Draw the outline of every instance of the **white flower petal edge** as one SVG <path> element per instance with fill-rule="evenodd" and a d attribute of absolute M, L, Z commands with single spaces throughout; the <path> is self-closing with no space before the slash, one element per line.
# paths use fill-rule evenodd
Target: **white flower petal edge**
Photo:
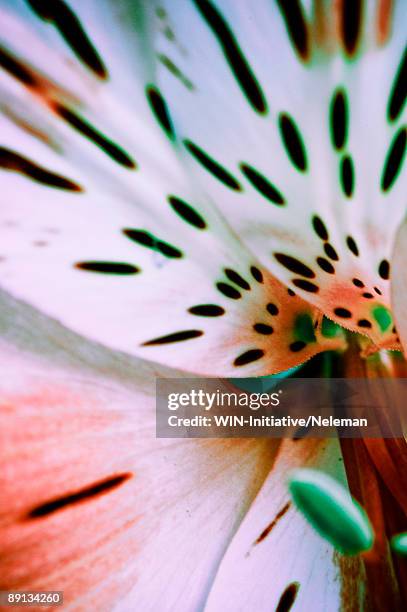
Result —
<path fill-rule="evenodd" d="M 407 264 L 407 219 L 401 225 L 397 234 L 394 246 L 392 264 L 392 302 L 395 315 L 397 329 L 401 342 L 403 346 L 405 355 L 407 356 Z"/>

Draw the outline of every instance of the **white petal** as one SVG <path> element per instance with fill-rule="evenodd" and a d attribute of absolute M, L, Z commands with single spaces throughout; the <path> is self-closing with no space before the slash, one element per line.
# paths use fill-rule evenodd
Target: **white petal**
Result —
<path fill-rule="evenodd" d="M 227 612 L 249 610 L 275 610 L 282 599 L 289 600 L 295 609 L 320 611 L 341 609 L 345 604 L 356 609 L 362 577 L 360 560 L 346 560 L 334 551 L 331 545 L 321 538 L 292 505 L 287 490 L 286 481 L 290 470 L 307 465 L 316 467 L 345 479 L 338 445 L 336 440 L 303 440 L 294 442 L 286 440 L 282 444 L 274 466 L 223 558 L 205 609 L 209 612 L 220 610 Z"/>
<path fill-rule="evenodd" d="M 205 189 L 210 194 L 234 229 L 264 265 L 326 314 L 350 329 L 367 334 L 380 346 L 396 343 L 390 327 L 383 332 L 374 316 L 377 306 L 389 307 L 389 284 L 380 262 L 389 260 L 394 233 L 405 211 L 405 176 L 395 176 L 382 187 L 387 156 L 398 135 L 405 143 L 404 110 L 388 120 L 390 97 L 403 56 L 405 41 L 404 29 L 406 6 L 403 1 L 395 2 L 390 19 L 390 35 L 384 44 L 379 43 L 376 3 L 365 3 L 360 24 L 361 34 L 356 56 L 348 59 L 331 30 L 335 12 L 332 3 L 324 3 L 326 14 L 317 17 L 323 3 L 313 3 L 315 11 L 305 18 L 310 51 L 308 61 L 301 61 L 289 36 L 280 3 L 265 0 L 236 2 L 198 0 L 183 5 L 169 1 L 164 3 L 168 23 L 174 33 L 174 42 L 158 32 L 155 47 L 160 57 L 166 56 L 193 81 L 194 89 L 188 88 L 161 63 L 158 74 L 159 83 L 169 105 L 179 137 L 195 144 L 220 163 L 242 185 L 242 191 L 229 189 L 208 172 L 185 147 L 185 156 Z M 265 111 L 256 109 L 235 68 L 236 60 L 227 55 L 232 43 L 224 28 L 229 28 L 252 72 L 267 106 Z M 281 130 L 281 117 L 287 114 L 294 120 L 303 139 L 309 167 L 302 171 L 293 163 L 284 146 Z M 332 144 L 330 129 L 330 105 L 338 89 L 343 90 L 348 101 L 348 136 L 338 149 Z M 242 169 L 244 163 L 258 171 L 282 193 L 286 205 L 277 205 L 265 197 Z M 355 185 L 349 198 L 341 186 L 341 165 L 348 156 L 353 160 Z M 293 267 L 282 265 L 275 253 L 290 255 L 310 268 L 309 276 L 293 273 Z M 312 226 L 315 214 L 323 221 L 328 235 L 322 239 Z M 294 13 L 297 2 L 292 2 L 285 9 Z"/>
<path fill-rule="evenodd" d="M 404 221 L 398 231 L 395 241 L 392 262 L 392 302 L 395 315 L 397 330 L 403 346 L 405 354 L 407 354 L 407 269 L 406 265 L 407 257 L 407 221 Z"/>
<path fill-rule="evenodd" d="M 206 596 L 214 574 L 228 544 L 271 466 L 277 441 L 271 445 L 262 440 L 231 441 L 159 440 L 155 438 L 154 415 L 154 376 L 169 373 L 93 345 L 26 309 L 4 302 L 5 327 L 0 346 L 3 367 L 0 377 L 2 413 L 1 440 L 1 526 L 2 554 L 0 575 L 2 588 L 21 590 L 64 590 L 65 606 L 75 610 L 104 609 L 171 609 L 182 599 L 185 609 L 197 609 Z M 14 315 L 14 327 L 7 325 L 11 305 Z"/>
<path fill-rule="evenodd" d="M 144 97 L 139 117 L 128 108 L 126 95 L 122 109 L 116 85 L 99 81 L 82 69 L 66 76 L 63 90 L 52 67 L 49 71 L 34 52 L 31 62 L 22 64 L 43 85 L 40 89 L 12 79 L 13 71 L 6 78 L 8 109 L 1 121 L 4 206 L 0 214 L 4 237 L 0 273 L 2 286 L 75 331 L 113 348 L 203 374 L 222 375 L 266 374 L 287 369 L 323 350 L 343 346 L 342 338 L 324 338 L 319 332 L 308 344 L 298 337 L 294 327 L 299 316 L 309 316 L 312 326 L 318 315 L 304 300 L 289 295 L 286 288 L 262 267 L 263 283 L 252 275 L 258 260 L 238 240 L 212 202 L 191 184 L 171 145 L 154 122 Z M 199 224 L 176 212 L 171 202 L 173 196 L 193 207 Z M 208 304 L 223 316 L 215 317 L 195 313 Z M 95 264 L 109 262 L 103 271 L 123 271 L 127 274 L 95 273 Z M 83 22 L 98 30 L 98 22 L 83 14 Z M 278 316 L 268 314 L 267 303 L 277 307 Z M 101 136 L 84 137 L 88 130 L 102 132 Z M 22 61 L 20 48 L 11 61 Z M 58 64 L 59 48 L 50 51 Z M 35 29 L 51 27 L 40 21 Z M 96 146 L 99 138 L 106 138 L 101 147 Z M 83 121 L 92 122 L 92 127 L 84 127 Z M 103 50 L 102 38 L 97 46 Z M 84 90 L 79 102 L 75 99 Z"/>

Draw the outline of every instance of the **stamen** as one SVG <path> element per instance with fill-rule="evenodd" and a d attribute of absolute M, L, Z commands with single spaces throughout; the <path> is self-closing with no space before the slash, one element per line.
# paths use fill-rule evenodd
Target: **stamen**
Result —
<path fill-rule="evenodd" d="M 289 482 L 289 488 L 294 501 L 298 507 L 320 535 L 327 539 L 342 553 L 348 555 L 354 555 L 371 549 L 374 539 L 373 531 L 368 518 L 364 510 L 340 483 L 320 471 L 307 469 L 298 469 L 291 476 Z"/>

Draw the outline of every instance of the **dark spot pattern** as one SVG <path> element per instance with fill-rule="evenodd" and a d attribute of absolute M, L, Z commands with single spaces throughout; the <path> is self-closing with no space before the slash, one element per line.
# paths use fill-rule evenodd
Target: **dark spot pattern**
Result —
<path fill-rule="evenodd" d="M 325 241 L 329 239 L 329 234 L 327 229 L 324 223 L 320 217 L 316 215 L 315 214 L 312 218 L 312 225 L 314 230 L 318 237 Z"/>
<path fill-rule="evenodd" d="M 240 299 L 242 296 L 240 292 L 234 287 L 233 286 L 223 282 L 217 282 L 216 285 L 217 289 L 224 295 L 229 298 L 234 299 Z"/>
<path fill-rule="evenodd" d="M 293 279 L 292 281 L 295 286 L 305 291 L 312 293 L 318 293 L 319 291 L 319 287 L 315 284 L 309 281 L 302 279 Z"/>
<path fill-rule="evenodd" d="M 88 501 L 112 491 L 120 486 L 132 477 L 132 473 L 123 473 L 89 485 L 72 493 L 67 494 L 44 503 L 32 509 L 25 518 L 30 519 L 42 518 L 73 505 Z"/>
<path fill-rule="evenodd" d="M 347 236 L 346 241 L 346 243 L 349 249 L 355 256 L 359 256 L 359 250 L 357 244 L 353 238 L 352 236 Z"/>
<path fill-rule="evenodd" d="M 144 342 L 141 346 L 151 346 L 158 345 L 167 344 L 184 341 L 202 336 L 205 333 L 201 330 L 197 330 L 194 329 L 190 330 L 186 330 L 170 334 L 163 336 Z"/>
<path fill-rule="evenodd" d="M 379 295 L 382 295 L 382 291 L 377 287 L 376 286 L 373 288 L 375 292 Z"/>
<path fill-rule="evenodd" d="M 54 107 L 55 112 L 69 124 L 75 130 L 87 138 L 96 145 L 109 157 L 120 165 L 129 169 L 135 169 L 137 166 L 136 162 L 132 159 L 128 153 L 101 133 L 94 127 L 74 112 L 61 104 L 55 102 Z"/>
<path fill-rule="evenodd" d="M 362 294 L 363 297 L 367 299 L 372 299 L 374 298 L 373 294 L 369 293 L 370 292 L 366 292 Z"/>
<path fill-rule="evenodd" d="M 266 307 L 267 310 L 269 314 L 273 316 L 277 316 L 279 314 L 279 310 L 277 306 L 276 305 L 272 303 L 268 303 Z"/>
<path fill-rule="evenodd" d="M 390 265 L 388 261 L 388 260 L 383 259 L 380 263 L 378 269 L 379 276 L 385 280 L 388 280 L 390 276 Z"/>
<path fill-rule="evenodd" d="M 249 283 L 238 273 L 234 270 L 229 268 L 225 268 L 224 270 L 225 274 L 230 281 L 236 284 L 241 288 L 245 290 L 249 290 L 251 289 Z"/>
<path fill-rule="evenodd" d="M 106 79 L 108 74 L 100 56 L 84 30 L 78 18 L 65 2 L 61 0 L 26 0 L 36 14 L 45 21 L 50 22 L 59 32 L 76 56 L 97 76 L 102 79 Z"/>
<path fill-rule="evenodd" d="M 280 598 L 279 602 L 276 609 L 276 612 L 289 612 L 293 605 L 297 596 L 300 586 L 298 582 L 294 582 L 287 586 Z"/>
<path fill-rule="evenodd" d="M 347 198 L 351 198 L 353 194 L 355 181 L 354 174 L 354 167 L 352 159 L 349 155 L 345 155 L 341 160 L 340 165 L 340 180 L 342 189 Z"/>
<path fill-rule="evenodd" d="M 288 501 L 276 515 L 272 522 L 263 530 L 256 540 L 255 539 L 254 545 L 256 545 L 263 541 L 271 532 L 272 530 L 278 522 L 286 513 L 290 507 L 292 505 Z"/>
<path fill-rule="evenodd" d="M 234 361 L 234 366 L 238 367 L 249 364 L 262 358 L 265 354 L 263 350 L 255 348 L 257 349 L 252 349 L 245 352 L 238 356 Z"/>
<path fill-rule="evenodd" d="M 306 347 L 306 343 L 304 341 L 298 340 L 296 341 L 295 341 L 289 345 L 289 348 L 291 352 L 298 352 L 302 350 Z"/>
<path fill-rule="evenodd" d="M 294 442 L 296 442 L 305 438 L 313 428 L 313 427 L 314 426 L 311 425 L 307 426 L 303 426 L 298 428 L 292 436 L 293 443 Z"/>
<path fill-rule="evenodd" d="M 407 129 L 404 127 L 398 130 L 391 143 L 385 161 L 381 179 L 381 187 L 384 192 L 390 191 L 401 169 L 405 154 L 407 135 Z"/>
<path fill-rule="evenodd" d="M 140 268 L 130 264 L 121 262 L 99 261 L 86 261 L 82 262 L 75 263 L 75 268 L 82 270 L 99 273 L 115 275 L 131 275 L 136 274 L 140 272 Z"/>
<path fill-rule="evenodd" d="M 197 305 L 192 307 L 188 309 L 188 312 L 194 315 L 208 317 L 216 317 L 221 316 L 225 313 L 225 309 L 217 305 L 211 304 L 203 304 L 201 305 Z"/>
<path fill-rule="evenodd" d="M 10 55 L 6 50 L 0 48 L 0 67 L 1 67 L 15 78 L 28 87 L 36 87 L 38 83 L 36 78 L 30 70 L 22 63 Z"/>
<path fill-rule="evenodd" d="M 253 277 L 259 284 L 263 283 L 263 275 L 261 271 L 255 266 L 251 266 L 250 270 Z"/>
<path fill-rule="evenodd" d="M 341 31 L 344 47 L 348 55 L 352 56 L 356 52 L 359 40 L 359 36 L 361 27 L 362 13 L 362 4 L 361 0 L 342 0 Z"/>
<path fill-rule="evenodd" d="M 133 241 L 141 245 L 150 248 L 154 248 L 156 240 L 154 236 L 148 232 L 143 230 L 131 229 L 124 229 L 123 232 L 125 235 Z"/>
<path fill-rule="evenodd" d="M 366 319 L 362 319 L 357 322 L 357 325 L 362 328 L 371 328 L 372 326 L 371 322 Z"/>
<path fill-rule="evenodd" d="M 331 136 L 333 147 L 339 151 L 345 146 L 347 140 L 348 130 L 348 123 L 349 119 L 348 114 L 348 105 L 346 95 L 342 89 L 339 89 L 334 92 L 331 102 L 330 109 L 330 116 Z"/>
<path fill-rule="evenodd" d="M 294 121 L 288 114 L 282 113 L 279 117 L 279 127 L 281 136 L 287 153 L 292 163 L 301 172 L 306 172 L 308 165 L 305 149 L 302 138 Z"/>
<path fill-rule="evenodd" d="M 407 47 L 404 52 L 400 63 L 392 86 L 387 109 L 387 114 L 389 121 L 396 121 L 402 112 L 405 102 L 407 94 Z"/>
<path fill-rule="evenodd" d="M 354 278 L 353 277 L 352 282 L 356 287 L 363 288 L 365 286 L 363 282 L 359 279 L 358 278 Z"/>
<path fill-rule="evenodd" d="M 178 259 L 183 257 L 183 253 L 177 248 L 167 243 L 157 240 L 156 244 L 156 248 L 160 253 L 169 258 L 174 258 Z"/>
<path fill-rule="evenodd" d="M 313 270 L 297 259 L 289 255 L 288 255 L 278 252 L 274 254 L 275 259 L 282 265 L 290 271 L 305 277 L 308 278 L 314 278 L 315 274 Z"/>
<path fill-rule="evenodd" d="M 149 232 L 143 230 L 128 228 L 122 230 L 124 235 L 134 242 L 145 247 L 159 252 L 163 255 L 169 258 L 183 258 L 183 253 L 179 249 L 159 239 Z"/>
<path fill-rule="evenodd" d="M 334 309 L 334 314 L 339 317 L 342 318 L 351 318 L 352 316 L 352 312 L 347 309 L 342 307 L 338 307 Z"/>
<path fill-rule="evenodd" d="M 326 254 L 330 259 L 334 261 L 338 261 L 339 259 L 339 257 L 335 249 L 334 248 L 330 243 L 326 242 L 324 245 L 324 250 Z"/>
<path fill-rule="evenodd" d="M 258 333 L 264 335 L 269 335 L 273 333 L 273 328 L 269 325 L 261 323 L 257 323 L 253 325 L 253 329 Z"/>
<path fill-rule="evenodd" d="M 310 45 L 306 21 L 299 0 L 291 0 L 288 2 L 285 0 L 277 0 L 277 2 L 285 23 L 289 37 L 297 53 L 302 60 L 307 60 L 310 53 Z"/>
<path fill-rule="evenodd" d="M 326 259 L 322 257 L 317 257 L 316 261 L 321 269 L 330 274 L 334 274 L 335 273 L 335 269 L 333 265 Z"/>
<path fill-rule="evenodd" d="M 174 211 L 186 222 L 200 230 L 206 229 L 207 225 L 203 217 L 189 204 L 179 198 L 175 196 L 169 196 L 168 199 L 169 202 Z"/>
<path fill-rule="evenodd" d="M 243 54 L 237 41 L 229 26 L 221 14 L 209 0 L 194 0 L 195 5 L 216 37 L 221 48 L 237 81 L 245 94 L 248 100 L 256 111 L 261 114 L 265 114 L 267 110 L 267 106 L 265 97 L 255 76 Z"/>
<path fill-rule="evenodd" d="M 19 173 L 37 182 L 47 186 L 64 190 L 75 192 L 83 192 L 82 187 L 73 181 L 46 169 L 36 164 L 36 163 L 21 155 L 4 147 L 0 147 L 0 168 Z"/>
<path fill-rule="evenodd" d="M 267 199 L 274 204 L 281 206 L 285 204 L 285 200 L 279 190 L 261 174 L 257 170 L 246 164 L 241 164 L 240 167 L 242 171 L 255 189 L 260 193 Z"/>
<path fill-rule="evenodd" d="M 146 88 L 146 95 L 152 111 L 159 124 L 170 139 L 175 139 L 175 134 L 172 121 L 170 115 L 167 104 L 161 93 L 157 87 L 153 85 L 148 85 Z"/>
<path fill-rule="evenodd" d="M 224 168 L 194 143 L 188 140 L 184 140 L 184 144 L 188 150 L 199 163 L 211 174 L 226 186 L 233 190 L 238 191 L 242 190 L 240 183 L 235 179 L 231 173 Z"/>

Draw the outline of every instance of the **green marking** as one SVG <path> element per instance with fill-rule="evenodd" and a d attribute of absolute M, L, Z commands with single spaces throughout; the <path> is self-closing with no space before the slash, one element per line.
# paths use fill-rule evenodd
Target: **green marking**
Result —
<path fill-rule="evenodd" d="M 388 309 L 384 306 L 375 306 L 372 311 L 373 316 L 379 326 L 381 331 L 384 332 L 391 326 L 393 321 L 392 316 Z"/>
<path fill-rule="evenodd" d="M 169 71 L 173 76 L 177 78 L 182 82 L 185 87 L 191 91 L 195 88 L 191 80 L 185 76 L 182 72 L 174 63 L 170 58 L 163 54 L 158 54 L 157 56 L 159 60 Z"/>
<path fill-rule="evenodd" d="M 306 343 L 315 342 L 316 338 L 314 329 L 314 325 L 311 316 L 305 313 L 297 316 L 294 325 L 294 335 L 297 340 L 300 340 Z"/>
<path fill-rule="evenodd" d="M 319 534 L 330 542 L 337 550 L 346 555 L 355 555 L 371 548 L 374 540 L 374 534 L 366 512 L 351 496 L 348 490 L 336 480 L 322 472 L 310 469 L 299 469 L 293 472 L 289 480 L 289 490 L 296 505 Z"/>
<path fill-rule="evenodd" d="M 407 532 L 405 532 L 396 535 L 392 537 L 391 542 L 391 546 L 392 548 L 398 555 L 403 556 L 407 556 Z"/>
<path fill-rule="evenodd" d="M 156 14 L 159 19 L 165 19 L 167 15 L 167 14 L 164 8 L 162 7 L 157 7 L 156 10 Z"/>
<path fill-rule="evenodd" d="M 167 26 L 164 31 L 164 34 L 166 38 L 170 41 L 174 41 L 175 39 L 175 35 L 171 28 Z"/>
<path fill-rule="evenodd" d="M 254 378 L 239 378 L 235 379 L 235 378 L 229 379 L 233 384 L 240 389 L 241 389 L 250 393 L 262 393 L 264 390 L 264 386 L 263 377 L 256 377 Z M 277 381 L 273 381 L 272 385 L 277 384 L 278 380 Z"/>
<path fill-rule="evenodd" d="M 280 381 L 295 375 L 302 366 L 296 366 L 275 375 L 270 375 L 258 377 L 246 378 L 230 378 L 229 381 L 237 387 L 249 392 L 265 393 L 269 392 L 278 385 Z"/>
<path fill-rule="evenodd" d="M 341 326 L 336 323 L 330 319 L 324 316 L 322 320 L 321 331 L 323 336 L 329 338 L 337 336 L 341 331 Z"/>

